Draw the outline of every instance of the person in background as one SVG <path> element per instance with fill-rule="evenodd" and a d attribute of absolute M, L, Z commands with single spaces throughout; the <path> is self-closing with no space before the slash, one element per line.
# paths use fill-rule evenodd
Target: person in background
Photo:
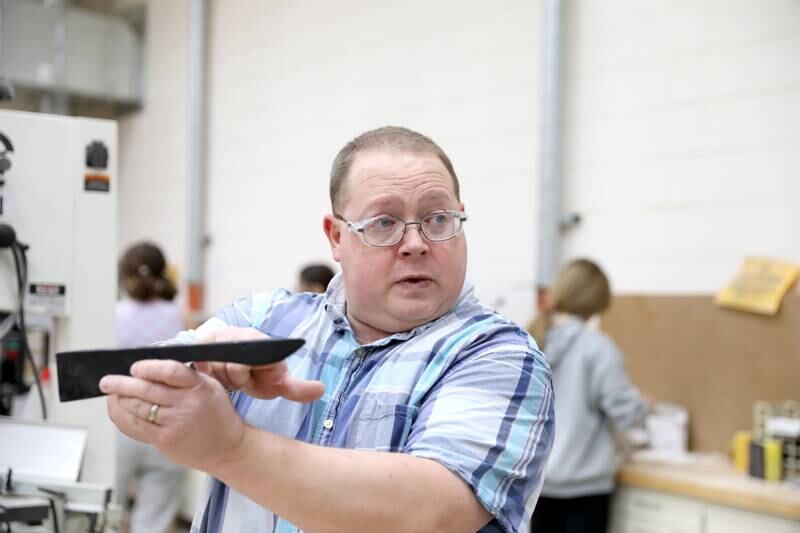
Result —
<path fill-rule="evenodd" d="M 608 279 L 598 265 L 585 259 L 571 261 L 562 269 L 552 289 L 548 307 L 540 312 L 528 329 L 543 349 L 552 369 L 555 395 L 556 433 L 553 450 L 546 469 L 543 489 L 532 518 L 532 533 L 601 533 L 606 531 L 611 497 L 618 467 L 614 432 L 623 432 L 642 423 L 648 411 L 648 405 L 630 379 L 624 367 L 621 352 L 609 337 L 586 324 L 587 320 L 608 308 L 611 302 L 611 293 Z"/>
<path fill-rule="evenodd" d="M 306 266 L 300 271 L 297 292 L 302 292 L 323 293 L 327 288 L 331 280 L 334 276 L 333 270 L 325 264 L 311 264 Z"/>
<path fill-rule="evenodd" d="M 139 243 L 126 250 L 119 263 L 120 284 L 126 296 L 116 304 L 116 324 L 118 347 L 125 348 L 145 346 L 174 337 L 183 327 L 180 309 L 174 300 L 177 291 L 173 283 L 166 275 L 166 261 L 159 247 L 149 243 Z M 129 498 L 129 488 L 131 481 L 135 479 L 138 485 L 130 519 L 129 533 L 161 533 L 170 531 L 180 505 L 186 470 L 162 456 L 154 447 L 131 439 L 118 431 L 116 454 L 116 501 L 125 507 Z"/>
<path fill-rule="evenodd" d="M 198 363 L 196 372 L 175 361 L 156 360 L 138 361 L 131 369 L 132 376 L 108 375 L 100 381 L 111 419 L 124 433 L 154 445 L 177 461 L 210 474 L 192 525 L 192 533 L 401 532 L 526 532 L 538 494 L 553 435 L 552 387 L 548 365 L 527 331 L 480 303 L 471 284 L 465 280 L 467 263 L 466 216 L 452 162 L 430 138 L 405 128 L 386 127 L 360 134 L 341 149 L 332 166 L 330 183 L 331 211 L 321 217 L 333 258 L 342 266 L 324 294 L 294 293 L 284 290 L 258 292 L 234 302 L 194 331 L 183 332 L 173 342 L 211 342 L 272 337 L 302 337 L 306 342 L 300 350 L 281 363 L 259 367 L 209 362 Z M 496 220 L 500 235 L 509 230 Z"/>

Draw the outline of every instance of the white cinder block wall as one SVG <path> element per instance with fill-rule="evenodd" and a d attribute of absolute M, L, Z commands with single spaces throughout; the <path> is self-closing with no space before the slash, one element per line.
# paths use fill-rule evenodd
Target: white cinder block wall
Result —
<path fill-rule="evenodd" d="M 406 125 L 433 136 L 453 158 L 469 215 L 470 273 L 484 299 L 521 322 L 533 315 L 540 36 L 542 3 L 525 0 L 497 2 L 293 2 L 228 0 L 210 2 L 209 54 L 208 227 L 212 242 L 207 255 L 208 312 L 252 290 L 292 285 L 302 263 L 330 258 L 320 221 L 328 206 L 327 184 L 330 161 L 345 141 L 363 130 L 386 124 Z M 567 9 L 564 110 L 565 209 L 582 213 L 584 223 L 565 238 L 563 256 L 590 255 L 604 264 L 619 292 L 711 293 L 729 278 L 744 255 L 763 254 L 800 262 L 800 214 L 800 3 L 795 0 L 583 0 L 572 0 Z M 121 122 L 121 244 L 143 236 L 158 238 L 185 273 L 185 125 L 187 0 L 148 1 L 147 86 L 144 111 Z"/>
<path fill-rule="evenodd" d="M 800 263 L 800 2 L 793 0 L 648 0 L 573 1 L 568 16 L 567 63 L 565 105 L 565 209 L 582 213 L 584 223 L 564 240 L 565 256 L 586 255 L 598 258 L 607 268 L 617 291 L 625 293 L 713 293 L 731 277 L 745 255 L 763 255 Z"/>
<path fill-rule="evenodd" d="M 123 250 L 133 243 L 143 239 L 152 240 L 161 246 L 169 262 L 177 266 L 179 273 L 185 273 L 187 136 L 188 52 L 188 2 L 184 0 L 147 1 L 144 60 L 145 68 L 143 111 L 123 116 L 119 122 L 120 181 L 119 202 L 119 246 Z M 138 4 L 137 0 L 116 0 L 120 9 L 130 4 Z"/>
<path fill-rule="evenodd" d="M 207 311 L 211 311 L 253 290 L 293 286 L 299 268 L 308 261 L 332 261 L 322 230 L 322 216 L 329 211 L 328 180 L 330 164 L 338 150 L 357 133 L 387 124 L 408 126 L 431 136 L 448 152 L 460 177 L 462 194 L 470 219 L 466 227 L 469 242 L 470 272 L 483 298 L 519 320 L 528 320 L 531 309 L 534 253 L 535 192 L 534 187 L 538 90 L 539 3 L 522 0 L 490 3 L 450 1 L 428 2 L 293 2 L 230 0 L 210 2 L 209 52 L 208 225 L 211 242 L 207 256 Z M 184 205 L 178 190 L 184 186 L 185 94 L 186 20 L 163 20 L 187 15 L 187 2 L 148 2 L 147 98 L 141 115 L 122 122 L 126 188 L 123 203 L 123 242 L 139 236 L 156 235 L 169 246 L 185 240 Z M 162 142 L 158 158 L 141 158 Z"/>

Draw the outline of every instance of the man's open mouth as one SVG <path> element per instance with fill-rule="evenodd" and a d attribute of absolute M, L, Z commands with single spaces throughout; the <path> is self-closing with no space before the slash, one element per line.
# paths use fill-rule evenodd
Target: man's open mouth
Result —
<path fill-rule="evenodd" d="M 397 282 L 398 285 L 410 288 L 421 288 L 426 286 L 432 283 L 432 279 L 428 277 L 424 276 L 408 276 L 403 278 Z"/>

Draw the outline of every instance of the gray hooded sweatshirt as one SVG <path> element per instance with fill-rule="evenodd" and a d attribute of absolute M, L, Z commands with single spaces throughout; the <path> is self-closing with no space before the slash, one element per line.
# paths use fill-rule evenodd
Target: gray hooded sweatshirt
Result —
<path fill-rule="evenodd" d="M 548 333 L 544 350 L 552 371 L 555 396 L 555 438 L 552 451 L 546 468 L 542 496 L 568 498 L 613 492 L 615 476 L 618 468 L 614 432 L 623 432 L 643 422 L 647 412 L 647 404 L 627 375 L 621 353 L 611 339 L 603 333 L 587 328 L 581 319 L 561 317 Z"/>

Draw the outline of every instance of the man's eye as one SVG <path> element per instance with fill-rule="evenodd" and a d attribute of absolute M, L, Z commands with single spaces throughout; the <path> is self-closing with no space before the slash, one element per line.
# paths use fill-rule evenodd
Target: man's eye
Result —
<path fill-rule="evenodd" d="M 380 229 L 388 229 L 393 227 L 397 223 L 393 218 L 384 217 L 374 221 L 373 224 L 376 227 Z"/>
<path fill-rule="evenodd" d="M 437 225 L 441 225 L 446 223 L 448 219 L 448 215 L 443 213 L 439 213 L 441 214 L 436 214 L 428 217 L 427 222 L 431 224 Z"/>

